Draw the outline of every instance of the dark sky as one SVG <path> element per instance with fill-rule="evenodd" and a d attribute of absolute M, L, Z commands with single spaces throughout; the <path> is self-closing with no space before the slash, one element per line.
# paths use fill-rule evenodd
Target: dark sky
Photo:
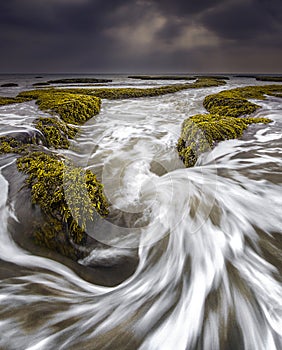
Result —
<path fill-rule="evenodd" d="M 102 0 L 2 0 L 0 4 L 0 73 L 39 72 L 59 73 L 64 72 L 92 73 L 99 72 L 149 73 L 158 72 L 239 72 L 282 73 L 282 0 Z"/>

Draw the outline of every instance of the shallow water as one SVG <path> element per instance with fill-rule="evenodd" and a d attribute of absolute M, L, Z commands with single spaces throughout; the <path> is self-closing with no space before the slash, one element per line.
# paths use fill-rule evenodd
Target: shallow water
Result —
<path fill-rule="evenodd" d="M 231 140 L 224 142 L 200 157 L 194 168 L 185 169 L 175 149 L 182 121 L 190 115 L 203 112 L 202 101 L 205 95 L 228 88 L 253 83 L 251 79 L 231 79 L 225 87 L 181 91 L 177 93 L 160 97 L 112 101 L 103 101 L 101 113 L 83 126 L 69 150 L 62 152 L 76 163 L 94 171 L 105 185 L 105 192 L 111 204 L 111 215 L 106 221 L 95 217 L 95 223 L 86 229 L 88 234 L 108 247 L 104 249 L 95 249 L 79 263 L 82 270 L 96 265 L 105 266 L 104 274 L 113 262 L 138 255 L 138 264 L 133 274 L 112 287 L 92 282 L 78 275 L 66 264 L 32 253 L 15 243 L 9 231 L 8 219 L 14 215 L 12 205 L 6 205 L 8 194 L 8 182 L 0 175 L 1 194 L 0 207 L 1 222 L 0 231 L 1 284 L 0 295 L 0 349 L 139 349 L 143 350 L 202 349 L 280 349 L 282 322 L 281 293 L 281 229 L 282 225 L 281 152 L 282 101 L 276 97 L 258 102 L 262 107 L 255 115 L 270 117 L 274 122 L 265 126 L 251 125 L 241 140 Z M 1 130 L 7 131 L 30 130 L 37 111 L 33 103 L 0 108 Z M 129 85 L 131 80 L 119 77 L 114 82 L 114 86 Z M 146 82 L 133 81 L 135 85 L 145 86 Z M 2 165 L 9 169 L 11 158 Z M 18 106 L 22 106 L 22 112 L 18 112 Z"/>

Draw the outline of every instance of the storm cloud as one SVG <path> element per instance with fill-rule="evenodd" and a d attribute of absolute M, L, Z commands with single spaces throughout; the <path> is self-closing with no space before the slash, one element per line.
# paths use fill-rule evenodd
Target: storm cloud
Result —
<path fill-rule="evenodd" d="M 129 72 L 274 72 L 281 73 L 282 63 L 282 6 L 280 0 L 207 0 L 201 1 L 113 0 L 7 0 L 0 3 L 0 72 Z"/>

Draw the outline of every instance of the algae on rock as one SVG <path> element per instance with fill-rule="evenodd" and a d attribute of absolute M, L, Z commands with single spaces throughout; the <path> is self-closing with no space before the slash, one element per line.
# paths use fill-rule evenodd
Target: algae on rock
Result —
<path fill-rule="evenodd" d="M 203 104 L 207 111 L 213 114 L 218 114 L 224 116 L 230 116 L 234 117 L 243 115 L 250 114 L 257 110 L 260 106 L 254 103 L 248 101 L 248 99 L 257 99 L 262 100 L 266 98 L 266 95 L 280 97 L 282 92 L 282 85 L 266 85 L 264 86 L 249 86 L 238 88 L 233 89 L 206 96 L 204 100 Z"/>
<path fill-rule="evenodd" d="M 214 147 L 216 143 L 225 140 L 239 138 L 247 128 L 249 124 L 260 123 L 270 123 L 271 119 L 265 118 L 244 117 L 257 110 L 260 106 L 247 100 L 248 99 L 264 99 L 266 95 L 281 97 L 282 85 L 271 85 L 267 86 L 250 86 L 229 90 L 206 96 L 203 103 L 209 114 L 201 114 L 195 115 L 183 121 L 181 134 L 177 144 L 177 150 L 186 167 L 190 167 L 194 166 L 199 156 L 203 153 Z"/>
<path fill-rule="evenodd" d="M 200 115 L 195 115 L 185 120 L 182 125 L 181 135 L 178 141 L 177 148 L 178 152 L 186 167 L 190 167 L 194 166 L 200 154 L 207 151 L 215 146 L 216 143 L 224 140 L 237 138 L 241 137 L 245 129 L 252 123 L 268 123 L 272 121 L 267 118 L 240 118 L 208 114 L 198 114 Z"/>
<path fill-rule="evenodd" d="M 49 112 L 52 114 L 58 114 L 62 120 L 68 123 L 72 124 L 79 125 L 84 123 L 95 115 L 99 113 L 101 104 L 101 100 L 94 96 L 90 96 L 86 94 L 78 93 L 78 94 L 63 90 L 57 89 L 53 89 L 34 90 L 22 92 L 18 96 L 20 97 L 32 99 L 36 99 L 36 102 L 41 110 Z"/>
<path fill-rule="evenodd" d="M 4 97 L 0 96 L 0 106 L 8 105 L 10 104 L 26 102 L 31 100 L 31 98 L 25 97 Z"/>
<path fill-rule="evenodd" d="M 1 136 L 0 139 L 0 154 L 11 153 L 15 153 L 20 154 L 26 151 L 27 147 L 27 145 L 21 141 L 16 139 L 15 137 L 7 136 Z"/>
<path fill-rule="evenodd" d="M 39 225 L 36 229 L 34 234 L 35 240 L 38 244 L 44 245 L 65 255 L 74 258 L 80 258 L 79 252 L 76 251 L 74 244 L 84 245 L 87 240 L 87 234 L 85 233 L 86 223 L 89 220 L 93 220 L 93 215 L 96 211 L 102 218 L 108 214 L 108 204 L 105 196 L 103 192 L 103 185 L 97 180 L 95 175 L 89 170 L 84 171 L 81 167 L 71 167 L 67 162 L 65 163 L 60 157 L 53 154 L 47 154 L 43 152 L 32 152 L 17 159 L 17 165 L 18 169 L 27 175 L 26 184 L 31 189 L 32 203 L 40 206 L 44 219 L 44 225 Z"/>
<path fill-rule="evenodd" d="M 40 117 L 34 121 L 35 127 L 42 132 L 46 141 L 47 147 L 62 148 L 68 148 L 70 144 L 69 143 L 69 139 L 73 139 L 78 130 L 77 128 L 69 125 L 65 123 L 54 117 L 50 118 L 46 117 L 47 118 Z"/>

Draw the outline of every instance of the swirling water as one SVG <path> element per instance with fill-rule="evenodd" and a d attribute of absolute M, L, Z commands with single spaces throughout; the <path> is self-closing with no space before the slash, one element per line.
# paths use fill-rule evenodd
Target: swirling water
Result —
<path fill-rule="evenodd" d="M 278 98 L 269 98 L 264 101 L 257 101 L 262 107 L 255 115 L 270 117 L 274 122 L 266 126 L 251 125 L 241 140 L 231 140 L 220 143 L 212 150 L 201 156 L 194 168 L 185 169 L 178 157 L 175 147 L 183 119 L 203 111 L 202 100 L 208 94 L 223 88 L 189 90 L 161 97 L 110 101 L 103 101 L 101 113 L 84 125 L 68 151 L 60 151 L 79 164 L 94 171 L 105 185 L 105 192 L 111 204 L 111 216 L 106 221 L 96 218 L 94 227 L 88 227 L 88 234 L 108 247 L 104 249 L 95 249 L 84 259 L 79 262 L 81 269 L 97 265 L 108 265 L 113 261 L 137 255 L 138 263 L 133 274 L 115 285 L 91 282 L 78 275 L 67 265 L 31 252 L 15 243 L 9 229 L 9 219 L 15 216 L 12 203 L 7 204 L 10 183 L 0 175 L 1 196 L 0 259 L 0 349 L 139 349 L 143 350 L 228 349 L 281 349 L 282 310 L 281 305 L 281 229 L 282 225 L 281 154 L 282 101 Z M 19 105 L 4 107 L 0 109 L 1 127 L 5 132 L 32 129 L 32 120 L 38 112 L 34 104 L 30 102 L 22 105 L 23 111 L 19 112 Z M 225 88 L 253 83 L 248 80 L 231 79 Z M 15 160 L 11 157 L 2 163 L 2 174 Z M 128 80 L 119 78 L 115 84 L 131 84 Z M 104 267 L 105 276 L 109 267 Z"/>

